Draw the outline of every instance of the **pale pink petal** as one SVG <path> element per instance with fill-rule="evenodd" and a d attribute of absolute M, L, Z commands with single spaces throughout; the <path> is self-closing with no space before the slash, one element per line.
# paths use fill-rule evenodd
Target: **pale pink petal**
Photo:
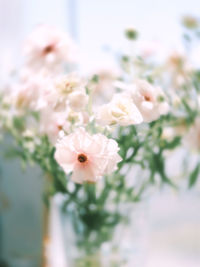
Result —
<path fill-rule="evenodd" d="M 76 153 L 75 153 L 64 147 L 61 147 L 57 146 L 58 149 L 56 150 L 55 155 L 55 159 L 61 164 L 71 164 L 76 161 L 76 157 L 77 157 Z"/>
<path fill-rule="evenodd" d="M 85 181 L 94 182 L 95 180 L 95 174 L 93 173 L 93 169 L 92 169 L 90 164 L 84 164 L 84 165 L 77 163 L 74 168 L 73 173 L 71 178 L 74 182 L 82 184 Z"/>
<path fill-rule="evenodd" d="M 66 173 L 73 171 L 72 176 L 72 180 L 77 183 L 90 182 L 95 182 L 104 175 L 112 172 L 116 170 L 118 162 L 122 160 L 118 153 L 119 148 L 117 143 L 113 140 L 108 138 L 102 134 L 90 135 L 82 128 L 79 128 L 73 133 L 65 137 L 59 141 L 56 146 L 56 150 L 55 157 L 58 162 L 64 169 Z"/>
<path fill-rule="evenodd" d="M 102 144 L 99 139 L 94 137 L 97 135 L 94 135 L 93 137 L 93 141 L 92 139 L 89 145 L 88 143 L 87 149 L 87 153 L 90 154 L 96 154 L 100 153 L 100 152 L 102 149 Z"/>
<path fill-rule="evenodd" d="M 87 151 L 87 147 L 91 142 L 92 140 L 88 133 L 86 133 L 86 132 L 83 128 L 79 128 L 73 135 L 72 133 L 72 139 L 73 145 L 76 151 L 79 152 L 83 151 L 85 148 Z"/>
<path fill-rule="evenodd" d="M 105 174 L 109 174 L 116 170 L 117 170 L 117 163 L 119 163 L 122 159 L 118 154 L 116 155 L 111 157 L 105 169 Z"/>

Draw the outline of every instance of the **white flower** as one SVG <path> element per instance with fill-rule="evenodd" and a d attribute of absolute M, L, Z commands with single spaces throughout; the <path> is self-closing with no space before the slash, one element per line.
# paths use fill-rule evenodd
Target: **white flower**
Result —
<path fill-rule="evenodd" d="M 181 87 L 190 80 L 189 79 L 189 78 L 192 73 L 193 69 L 191 64 L 188 60 L 184 52 L 180 52 L 174 51 L 169 56 L 166 63 L 167 63 L 166 67 L 168 68 L 168 73 L 170 74 L 171 82 L 174 88 L 177 89 Z"/>
<path fill-rule="evenodd" d="M 76 91 L 71 93 L 68 98 L 70 107 L 74 110 L 76 111 L 80 111 L 84 109 L 86 106 L 88 102 L 88 95 L 86 95 L 85 91 L 81 90 L 83 91 Z"/>
<path fill-rule="evenodd" d="M 43 99 L 44 89 L 48 87 L 49 85 L 49 81 L 42 73 L 36 74 L 29 72 L 29 75 L 21 77 L 20 81 L 11 88 L 12 90 L 11 95 L 14 106 L 19 110 L 28 110 L 26 109 L 32 110 L 36 110 L 40 109 L 43 105 Z"/>
<path fill-rule="evenodd" d="M 85 81 L 76 73 L 73 72 L 59 77 L 55 80 L 55 86 L 58 93 L 62 96 L 67 96 L 71 93 L 77 90 L 82 90 L 85 86 Z"/>
<path fill-rule="evenodd" d="M 150 122 L 157 119 L 162 115 L 167 114 L 169 110 L 169 106 L 167 102 L 166 103 L 166 98 L 164 92 L 160 89 L 162 88 L 152 86 L 151 84 L 144 80 L 137 80 L 135 83 L 129 86 L 129 92 L 133 100 L 133 101 L 140 111 L 143 117 L 145 123 L 146 122 Z"/>
<path fill-rule="evenodd" d="M 56 112 L 53 110 L 49 108 L 44 108 L 46 109 L 41 110 L 40 115 L 40 128 L 39 130 L 41 134 L 46 134 L 51 142 L 54 144 L 59 136 L 59 133 L 63 131 L 63 130 L 68 131 L 70 127 L 70 123 L 71 122 L 67 121 L 67 112 Z"/>
<path fill-rule="evenodd" d="M 52 87 L 48 90 L 47 89 L 45 98 L 47 102 L 47 105 L 51 105 L 54 109 L 58 110 L 62 110 L 69 106 L 74 110 L 77 111 L 82 111 L 86 106 L 88 102 L 88 95 L 86 94 L 85 87 L 85 81 L 79 76 L 75 73 L 70 73 L 70 74 L 57 77 L 53 83 Z"/>
<path fill-rule="evenodd" d="M 191 126 L 188 132 L 185 136 L 184 138 L 184 142 L 186 145 L 187 146 L 195 151 L 200 151 L 200 117 L 197 117 L 195 120 L 194 124 Z"/>
<path fill-rule="evenodd" d="M 175 128 L 168 126 L 170 127 L 165 127 L 162 132 L 161 138 L 167 140 L 171 141 L 169 140 L 171 140 L 175 137 L 177 132 L 176 133 L 176 128 Z"/>
<path fill-rule="evenodd" d="M 25 42 L 24 51 L 26 62 L 28 66 L 38 71 L 41 68 L 54 69 L 64 63 L 74 61 L 75 57 L 75 46 L 72 40 L 67 34 L 60 31 L 53 27 L 46 25 L 40 25 L 33 31 Z"/>
<path fill-rule="evenodd" d="M 105 125 L 109 125 L 120 124 L 118 125 L 126 126 L 134 124 L 138 124 L 142 122 L 143 120 L 142 116 L 140 112 L 133 102 L 131 98 L 127 94 L 119 93 L 120 94 L 115 94 L 110 103 L 106 104 L 101 107 L 100 108 L 97 114 L 97 121 L 101 124 Z"/>
<path fill-rule="evenodd" d="M 88 114 L 85 112 L 77 112 L 73 110 L 70 108 L 60 111 L 56 111 L 49 106 L 46 107 L 40 110 L 40 125 L 39 132 L 42 134 L 46 134 L 49 138 L 49 139 L 54 145 L 59 136 L 60 137 L 63 133 L 67 134 L 74 130 L 73 129 L 81 126 L 85 126 L 88 122 L 89 121 Z"/>
<path fill-rule="evenodd" d="M 116 79 L 120 77 L 120 71 L 116 65 L 111 62 L 105 62 L 104 60 L 104 64 L 101 64 L 93 69 L 91 77 L 96 75 L 97 79 L 97 81 L 89 83 L 89 89 L 92 91 L 93 95 L 93 99 L 95 102 L 95 104 L 101 104 L 110 101 L 115 92 L 115 88 L 114 83 Z"/>
<path fill-rule="evenodd" d="M 119 148 L 117 143 L 113 139 L 109 139 L 105 136 L 101 134 L 89 135 L 83 128 L 79 128 L 73 133 L 69 135 L 62 138 L 61 140 L 57 142 L 56 147 L 55 158 L 67 174 L 73 172 L 71 178 L 74 182 L 82 184 L 84 182 L 89 182 L 93 183 L 100 179 L 104 175 L 111 173 L 117 169 L 117 163 L 121 161 L 121 158 L 118 154 Z"/>

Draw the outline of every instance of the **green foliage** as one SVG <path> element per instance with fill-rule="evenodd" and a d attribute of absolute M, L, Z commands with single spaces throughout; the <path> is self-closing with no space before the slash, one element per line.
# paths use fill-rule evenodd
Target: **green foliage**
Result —
<path fill-rule="evenodd" d="M 91 82 L 96 83 L 98 83 L 99 79 L 99 76 L 98 75 L 94 75 L 91 80 Z"/>
<path fill-rule="evenodd" d="M 189 188 L 192 188 L 196 183 L 200 173 L 200 167 L 199 162 L 196 167 L 194 169 L 190 175 L 189 180 L 189 185 L 188 183 Z"/>

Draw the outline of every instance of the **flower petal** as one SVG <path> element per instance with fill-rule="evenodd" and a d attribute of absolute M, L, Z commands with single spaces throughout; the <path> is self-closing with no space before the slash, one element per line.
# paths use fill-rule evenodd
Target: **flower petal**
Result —
<path fill-rule="evenodd" d="M 90 164 L 81 164 L 77 163 L 74 168 L 74 170 L 71 178 L 74 182 L 82 184 L 85 181 L 91 182 L 95 182 L 96 181 L 94 172 L 93 171 Z"/>

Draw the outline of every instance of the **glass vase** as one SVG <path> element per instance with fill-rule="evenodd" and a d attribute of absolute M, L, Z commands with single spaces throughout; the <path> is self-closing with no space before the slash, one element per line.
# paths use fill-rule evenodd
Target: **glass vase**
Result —
<path fill-rule="evenodd" d="M 147 209 L 145 203 L 125 203 L 121 204 L 116 204 L 108 205 L 101 210 L 95 210 L 95 206 L 88 207 L 87 211 L 72 207 L 66 211 L 61 204 L 58 205 L 60 217 L 65 254 L 68 267 L 119 267 L 123 266 L 128 267 L 144 267 L 145 265 L 146 254 L 147 226 Z"/>

